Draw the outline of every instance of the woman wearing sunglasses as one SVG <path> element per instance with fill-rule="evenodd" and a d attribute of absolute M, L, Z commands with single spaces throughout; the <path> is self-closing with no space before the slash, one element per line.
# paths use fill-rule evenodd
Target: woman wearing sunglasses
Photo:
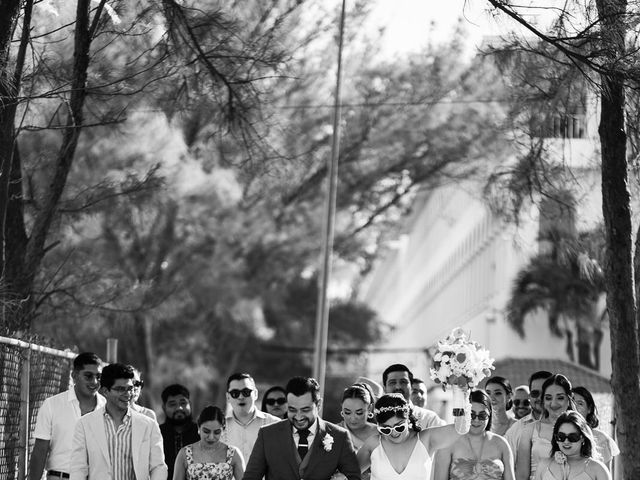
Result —
<path fill-rule="evenodd" d="M 583 416 L 575 411 L 568 411 L 559 416 L 554 425 L 550 457 L 541 460 L 535 475 L 535 480 L 611 480 L 610 473 L 604 464 L 593 458 L 595 451 L 595 442 L 589 426 Z"/>
<path fill-rule="evenodd" d="M 279 386 L 273 386 L 266 391 L 263 398 L 261 410 L 279 418 L 285 419 L 287 416 L 287 402 L 285 389 Z"/>
<path fill-rule="evenodd" d="M 541 396 L 543 411 L 540 419 L 524 426 L 521 435 L 518 445 L 518 451 L 516 457 L 516 480 L 533 480 L 539 461 L 548 457 L 551 447 L 554 425 L 559 416 L 568 410 L 576 410 L 572 399 L 571 384 L 565 376 L 560 374 L 555 374 L 548 378 L 542 385 Z"/>
<path fill-rule="evenodd" d="M 459 436 L 454 425 L 449 425 L 438 427 L 431 427 L 421 431 L 412 413 L 408 403 L 401 394 L 393 393 L 384 395 L 375 403 L 374 414 L 379 435 L 374 435 L 368 438 L 357 454 L 362 473 L 371 468 L 371 480 L 422 480 L 429 479 L 431 475 L 431 465 L 433 453 L 438 449 L 447 447 L 457 440 Z"/>
<path fill-rule="evenodd" d="M 595 447 L 597 455 L 594 453 L 607 467 L 610 471 L 613 457 L 619 454 L 620 451 L 615 441 L 606 433 L 598 428 L 600 424 L 597 410 L 594 399 L 590 391 L 584 387 L 579 386 L 572 389 L 577 411 L 583 416 L 591 429 L 595 440 Z"/>
<path fill-rule="evenodd" d="M 508 442 L 501 436 L 490 432 L 493 417 L 492 408 L 492 401 L 488 394 L 481 390 L 476 390 L 470 393 L 471 411 L 471 426 L 469 432 L 456 440 L 450 447 L 441 449 L 436 452 L 434 463 L 434 475 L 433 480 L 511 480 L 515 478 L 512 454 Z"/>
<path fill-rule="evenodd" d="M 370 388 L 365 384 L 357 383 L 345 389 L 342 397 L 341 414 L 343 421 L 338 424 L 347 429 L 350 435 L 351 439 L 356 451 L 360 449 L 368 438 L 377 433 L 376 426 L 368 421 L 373 418 L 373 394 Z"/>

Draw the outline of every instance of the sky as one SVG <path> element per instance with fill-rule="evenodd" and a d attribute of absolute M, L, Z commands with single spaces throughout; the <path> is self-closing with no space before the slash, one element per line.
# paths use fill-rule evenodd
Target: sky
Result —
<path fill-rule="evenodd" d="M 433 36 L 432 40 L 443 41 L 452 33 L 459 19 L 463 17 L 468 40 L 468 48 L 471 55 L 484 36 L 498 33 L 497 24 L 486 10 L 488 3 L 484 0 L 376 0 L 376 4 L 373 8 L 370 21 L 373 28 L 380 26 L 385 27 L 385 33 L 383 53 L 390 56 L 398 54 L 413 52 L 426 45 L 429 40 L 429 26 L 433 23 Z"/>

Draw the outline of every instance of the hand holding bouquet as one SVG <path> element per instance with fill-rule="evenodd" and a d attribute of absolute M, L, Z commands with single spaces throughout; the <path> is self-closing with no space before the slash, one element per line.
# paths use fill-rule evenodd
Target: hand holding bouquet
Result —
<path fill-rule="evenodd" d="M 441 384 L 444 390 L 451 384 L 454 396 L 453 406 L 454 410 L 453 414 L 456 419 L 456 428 L 459 433 L 465 433 L 460 430 L 468 431 L 470 424 L 470 408 L 467 389 L 475 387 L 486 377 L 490 375 L 494 360 L 489 356 L 489 352 L 476 342 L 469 341 L 467 334 L 460 328 L 456 328 L 444 339 L 438 342 L 437 351 L 434 357 L 433 368 L 430 369 L 431 377 L 436 383 Z M 460 421 L 461 417 L 464 417 L 464 424 Z"/>

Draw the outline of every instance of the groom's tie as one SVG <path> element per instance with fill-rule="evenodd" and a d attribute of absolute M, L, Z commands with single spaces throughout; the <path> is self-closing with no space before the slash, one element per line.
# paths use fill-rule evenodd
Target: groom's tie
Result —
<path fill-rule="evenodd" d="M 302 460 L 307 453 L 309 445 L 308 444 L 309 429 L 305 429 L 301 430 L 298 430 L 299 437 L 298 448 L 298 452 Z"/>

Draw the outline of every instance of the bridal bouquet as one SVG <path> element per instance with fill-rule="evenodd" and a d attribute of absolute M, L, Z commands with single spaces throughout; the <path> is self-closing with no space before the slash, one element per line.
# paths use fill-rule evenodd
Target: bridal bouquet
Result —
<path fill-rule="evenodd" d="M 476 342 L 469 341 L 466 333 L 460 328 L 455 328 L 448 337 L 438 342 L 437 351 L 434 357 L 433 368 L 430 369 L 432 379 L 446 390 L 447 385 L 457 386 L 465 389 L 475 387 L 486 377 L 490 375 L 494 360 L 489 356 L 489 352 Z"/>
<path fill-rule="evenodd" d="M 437 384 L 441 384 L 444 390 L 451 384 L 453 392 L 453 414 L 456 419 L 456 429 L 461 433 L 468 431 L 470 424 L 470 406 L 468 398 L 468 389 L 475 387 L 486 377 L 490 375 L 494 360 L 489 356 L 489 352 L 476 342 L 469 341 L 467 334 L 460 328 L 455 328 L 449 336 L 438 342 L 436 353 L 433 360 L 433 368 L 430 369 L 431 377 Z"/>

